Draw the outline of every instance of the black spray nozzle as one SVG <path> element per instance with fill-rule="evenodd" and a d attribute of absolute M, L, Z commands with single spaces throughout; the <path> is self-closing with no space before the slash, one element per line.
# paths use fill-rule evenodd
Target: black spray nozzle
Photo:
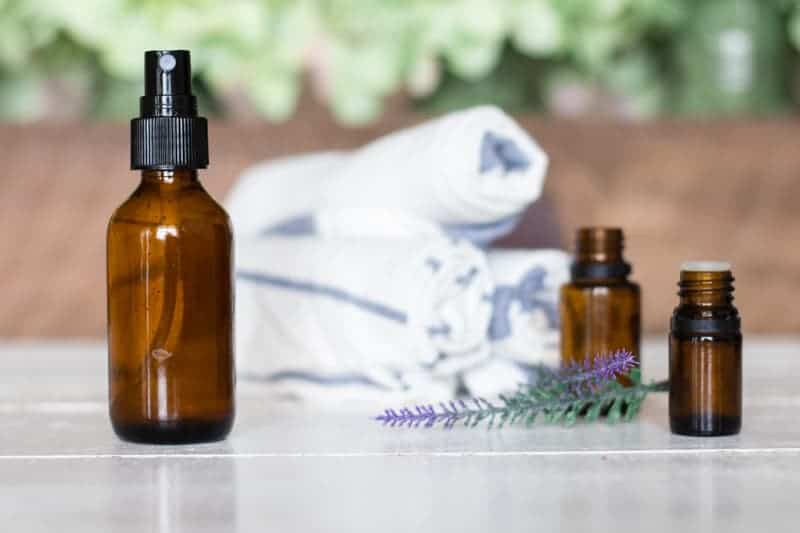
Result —
<path fill-rule="evenodd" d="M 191 88 L 191 64 L 189 51 L 181 50 L 145 51 L 145 94 L 140 100 L 140 117 L 190 117 L 197 116 L 197 104 Z"/>
<path fill-rule="evenodd" d="M 208 136 L 206 119 L 198 116 L 196 98 L 192 95 L 190 53 L 184 50 L 145 51 L 145 91 L 140 100 L 140 116 L 131 120 L 131 169 L 159 169 L 166 170 L 178 168 L 193 169 L 207 168 L 208 162 Z"/>

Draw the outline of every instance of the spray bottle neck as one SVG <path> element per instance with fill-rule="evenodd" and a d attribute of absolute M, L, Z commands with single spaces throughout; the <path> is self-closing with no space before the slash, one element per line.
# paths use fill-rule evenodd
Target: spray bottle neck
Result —
<path fill-rule="evenodd" d="M 174 169 L 168 170 L 148 169 L 141 172 L 141 184 L 146 188 L 163 192 L 171 192 L 190 187 L 195 187 L 199 185 L 199 178 L 197 170 L 193 169 Z"/>

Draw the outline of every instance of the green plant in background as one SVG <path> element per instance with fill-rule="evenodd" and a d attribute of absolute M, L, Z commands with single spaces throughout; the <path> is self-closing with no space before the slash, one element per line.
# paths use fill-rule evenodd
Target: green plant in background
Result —
<path fill-rule="evenodd" d="M 226 111 L 226 103 L 246 94 L 252 107 L 273 121 L 291 117 L 306 81 L 341 122 L 355 125 L 379 117 L 385 97 L 404 90 L 428 109 L 449 109 L 491 100 L 513 110 L 548 109 L 569 113 L 584 111 L 600 95 L 622 114 L 639 117 L 654 115 L 670 107 L 676 83 L 696 83 L 691 76 L 675 76 L 672 63 L 690 73 L 692 68 L 672 58 L 673 41 L 701 28 L 691 24 L 698 3 L 678 0 L 71 0 L 0 0 L 0 119 L 29 119 L 77 107 L 87 116 L 129 117 L 139 92 L 142 50 L 158 48 L 191 48 L 200 95 L 210 107 Z M 800 46 L 800 3 L 796 0 L 768 0 L 778 13 L 778 28 L 789 27 L 794 42 Z M 733 5 L 757 0 L 714 0 Z M 772 32 L 771 39 L 782 42 L 784 32 Z M 725 9 L 720 8 L 714 17 L 724 18 Z M 781 98 L 768 91 L 763 98 Z M 61 101 L 76 103 L 58 108 Z"/>
<path fill-rule="evenodd" d="M 481 77 L 479 82 L 467 78 L 445 61 L 445 82 L 436 95 L 427 102 L 435 109 L 446 109 L 488 100 L 515 109 L 526 110 L 548 108 L 568 114 L 577 114 L 591 106 L 595 90 L 623 97 L 627 109 L 622 109 L 623 114 L 641 117 L 653 116 L 663 108 L 665 103 L 665 78 L 662 73 L 663 54 L 660 49 L 669 36 L 675 32 L 685 18 L 685 6 L 679 2 L 651 0 L 540 0 L 517 2 L 509 35 L 510 44 L 499 66 Z M 566 102 L 560 103 L 559 94 L 567 94 Z"/>
<path fill-rule="evenodd" d="M 676 90 L 676 109 L 683 114 L 712 116 L 741 114 L 747 112 L 767 113 L 784 109 L 789 104 L 788 91 L 787 45 L 782 14 L 786 3 L 757 0 L 706 0 L 697 6 L 676 40 L 676 66 L 681 78 Z"/>

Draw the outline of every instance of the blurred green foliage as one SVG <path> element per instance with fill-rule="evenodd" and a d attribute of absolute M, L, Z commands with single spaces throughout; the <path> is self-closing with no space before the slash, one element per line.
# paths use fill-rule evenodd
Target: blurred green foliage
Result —
<path fill-rule="evenodd" d="M 21 120 L 39 117 L 59 107 L 52 94 L 83 95 L 81 113 L 90 116 L 128 117 L 135 113 L 141 87 L 142 52 L 148 49 L 190 48 L 199 91 L 206 105 L 224 112 L 226 101 L 243 94 L 257 111 L 273 121 L 291 117 L 306 79 L 341 122 L 355 125 L 379 117 L 385 97 L 403 90 L 431 109 L 448 109 L 481 101 L 493 101 L 514 109 L 539 109 L 557 106 L 559 89 L 588 88 L 624 98 L 627 114 L 648 117 L 668 109 L 671 82 L 669 55 L 673 41 L 689 24 L 693 2 L 675 0 L 0 0 L 0 118 Z M 800 45 L 800 0 L 769 0 L 782 14 L 787 36 Z"/>

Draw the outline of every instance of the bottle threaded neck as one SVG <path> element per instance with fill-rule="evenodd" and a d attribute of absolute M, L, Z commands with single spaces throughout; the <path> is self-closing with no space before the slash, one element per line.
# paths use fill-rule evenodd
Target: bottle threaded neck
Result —
<path fill-rule="evenodd" d="M 624 238 L 622 229 L 606 227 L 585 227 L 577 230 L 576 234 L 575 255 L 575 260 L 572 266 L 572 279 L 625 278 L 631 271 L 631 266 L 623 259 Z"/>
<path fill-rule="evenodd" d="M 681 304 L 701 306 L 711 306 L 730 305 L 734 299 L 733 294 L 734 288 L 733 283 L 735 279 L 730 269 L 730 265 L 722 263 L 701 262 L 703 263 L 688 263 L 683 265 L 678 284 L 679 289 L 678 293 Z"/>
<path fill-rule="evenodd" d="M 619 228 L 587 227 L 578 229 L 576 236 L 576 259 L 587 262 L 611 262 L 622 261 L 622 252 L 624 245 L 623 231 Z"/>
<path fill-rule="evenodd" d="M 673 313 L 670 327 L 673 333 L 681 335 L 735 335 L 740 333 L 741 322 L 738 312 L 733 305 L 733 278 L 729 264 L 708 262 L 684 263 L 678 283 L 680 302 Z"/>

